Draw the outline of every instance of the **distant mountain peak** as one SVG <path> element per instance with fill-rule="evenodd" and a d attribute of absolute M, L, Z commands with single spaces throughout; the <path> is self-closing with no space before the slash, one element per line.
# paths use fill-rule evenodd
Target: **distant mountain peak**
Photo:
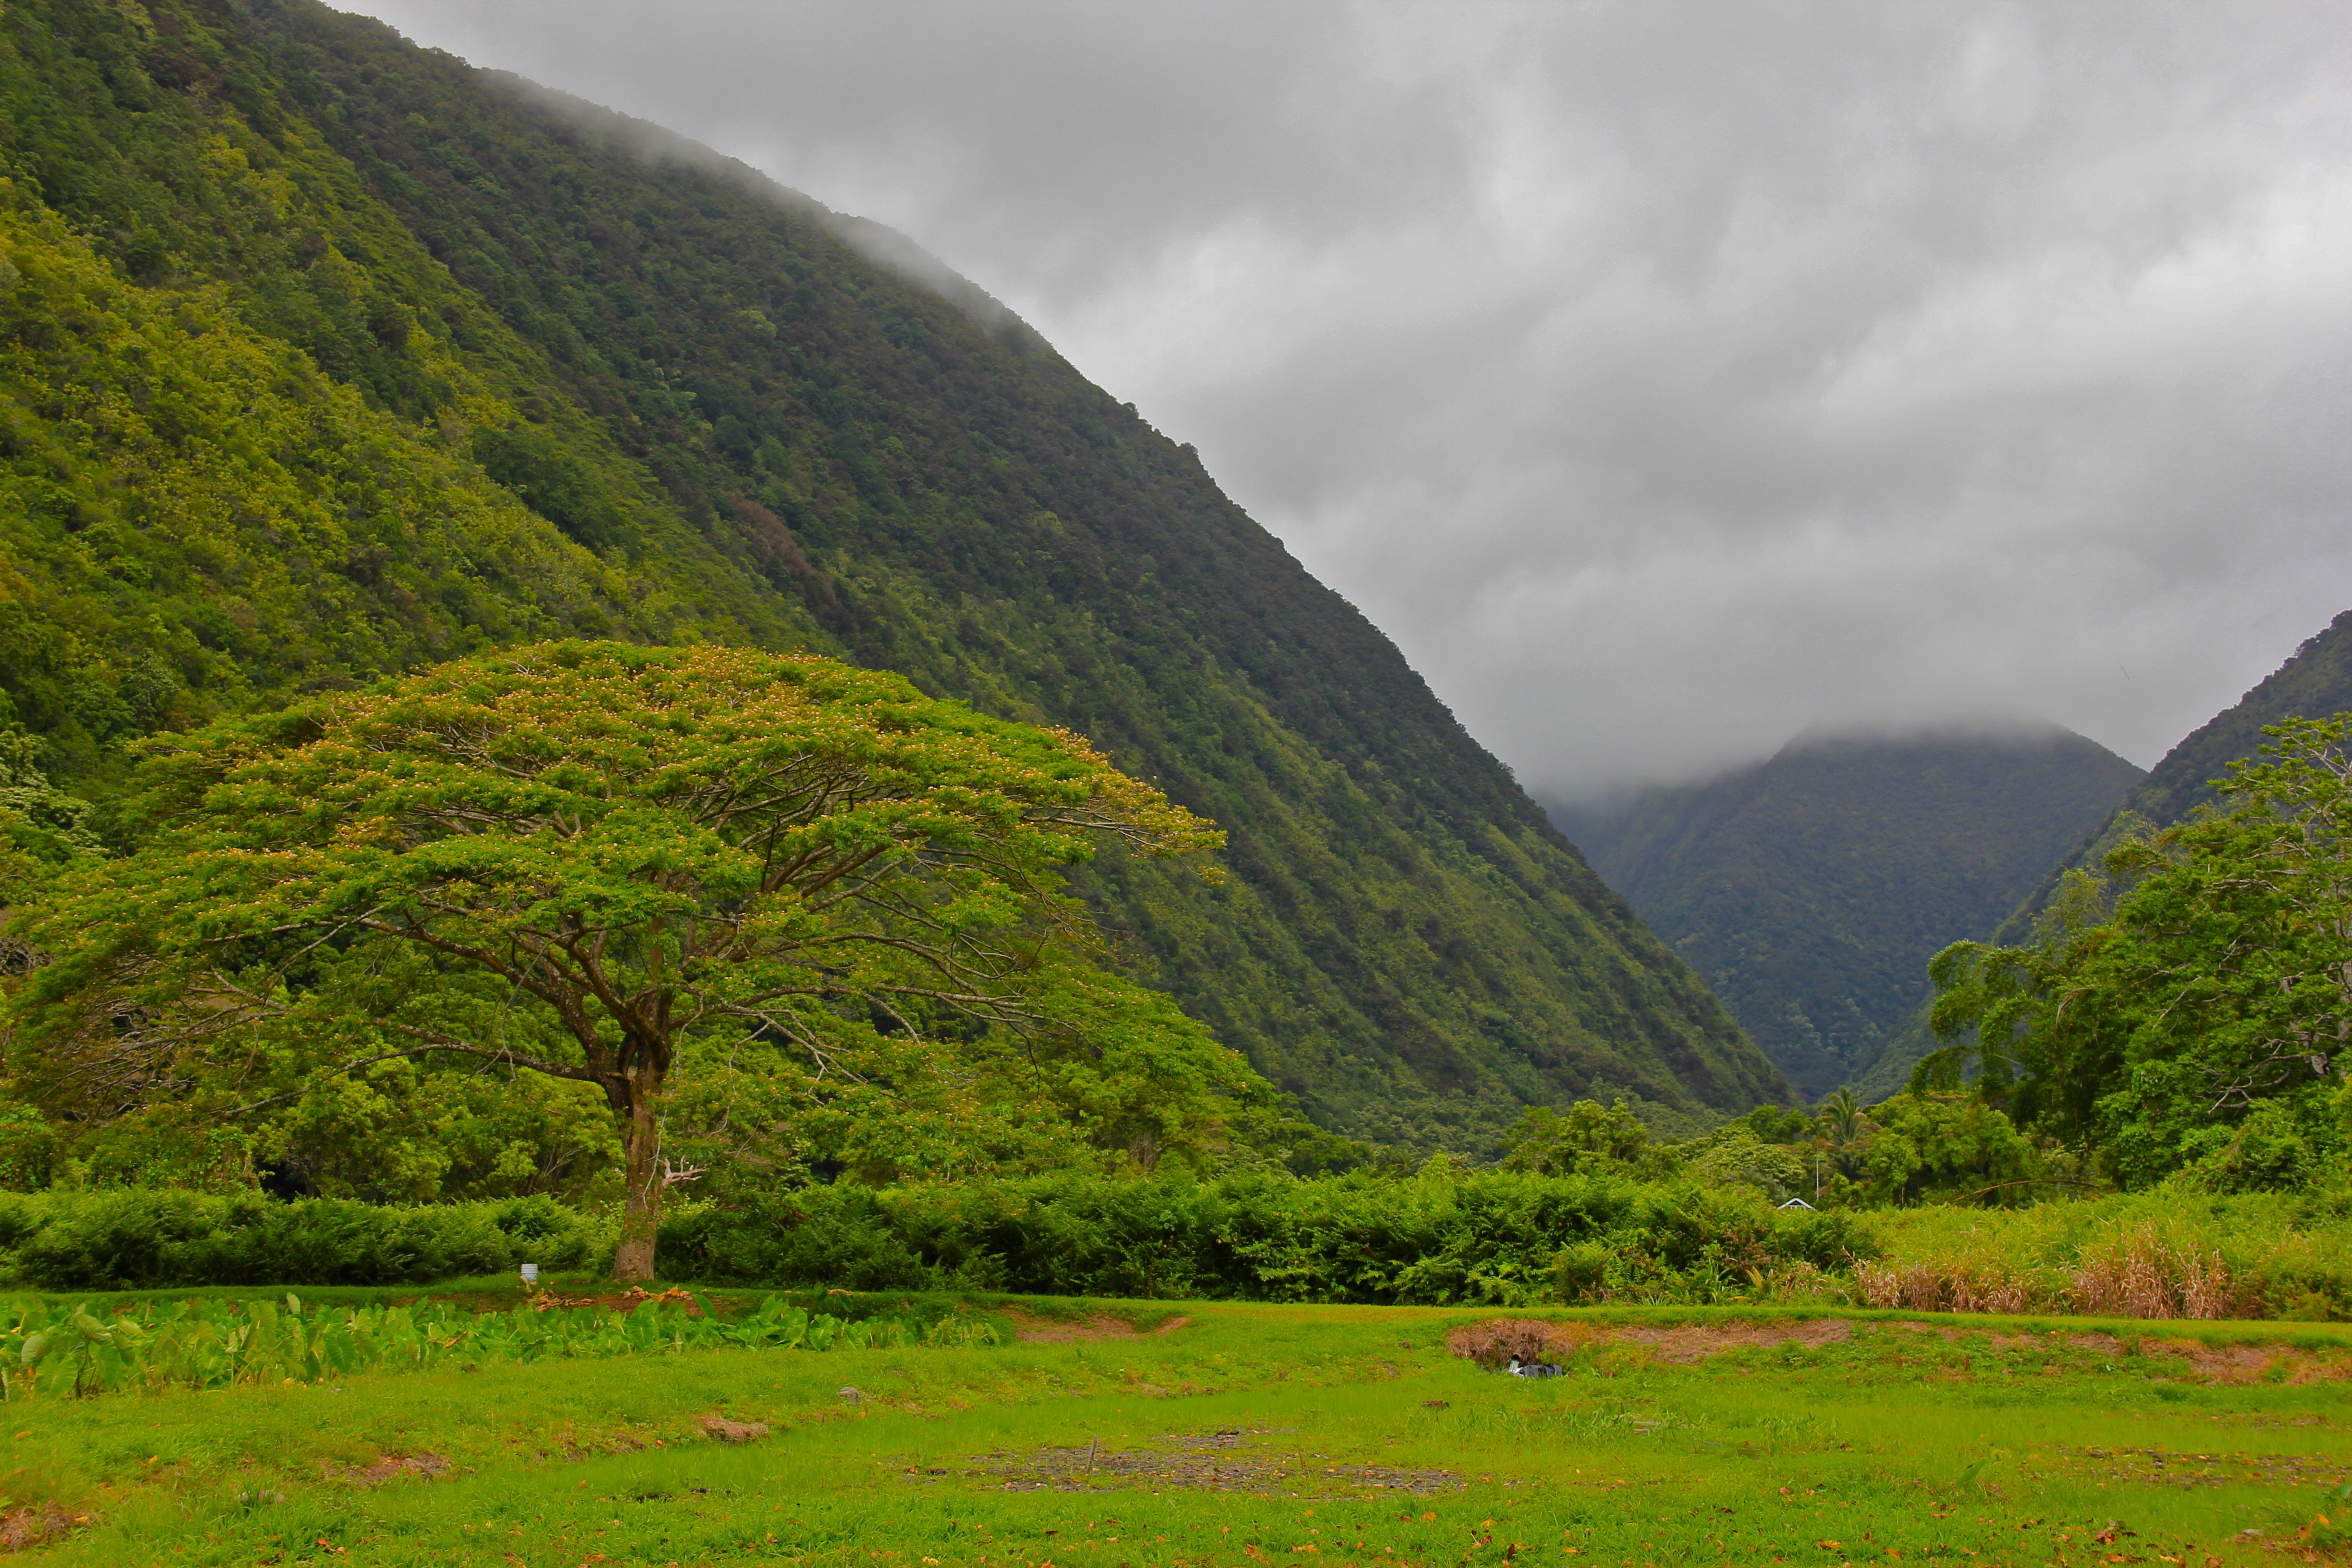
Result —
<path fill-rule="evenodd" d="M 1700 971 L 1745 1028 L 1803 1091 L 1816 1097 L 1865 1069 L 1924 995 L 1926 960 L 1953 939 L 1986 935 L 2050 863 L 2142 777 L 2136 766 L 2070 730 L 2032 720 L 1906 728 L 1811 730 L 1767 759 L 1699 783 L 1651 790 L 1606 808 L 1555 808 L 1553 819 L 1666 942 Z"/>

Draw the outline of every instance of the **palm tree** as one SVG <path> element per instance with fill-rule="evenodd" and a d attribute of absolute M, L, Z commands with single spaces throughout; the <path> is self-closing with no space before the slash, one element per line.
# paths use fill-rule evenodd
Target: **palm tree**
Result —
<path fill-rule="evenodd" d="M 1841 1087 L 1819 1104 L 1817 1121 L 1822 1139 L 1832 1148 L 1834 1164 L 1843 1173 L 1849 1174 L 1849 1148 L 1860 1136 L 1865 1124 L 1862 1110 L 1850 1087 Z"/>
<path fill-rule="evenodd" d="M 1862 1110 L 1850 1088 L 1843 1086 L 1821 1102 L 1817 1118 L 1822 1130 L 1833 1145 L 1842 1148 L 1858 1135 L 1862 1121 Z"/>

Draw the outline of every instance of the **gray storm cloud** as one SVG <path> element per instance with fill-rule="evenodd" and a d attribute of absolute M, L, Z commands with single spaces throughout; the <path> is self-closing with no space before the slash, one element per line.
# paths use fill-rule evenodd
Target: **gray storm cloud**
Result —
<path fill-rule="evenodd" d="M 2064 723 L 2144 763 L 2238 695 L 2352 599 L 2352 35 L 2335 4 L 1169 5 L 383 0 L 366 8 L 416 39 L 677 129 L 828 205 L 897 228 L 1024 317 L 1095 380 L 1201 453 L 1231 493 L 1391 635 L 1475 732 L 1541 793 L 1568 797 L 1760 757 L 1806 728 L 2032 718 Z"/>

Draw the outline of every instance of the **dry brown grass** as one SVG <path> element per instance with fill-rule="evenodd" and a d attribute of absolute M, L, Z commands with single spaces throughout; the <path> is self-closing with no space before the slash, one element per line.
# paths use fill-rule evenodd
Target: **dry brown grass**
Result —
<path fill-rule="evenodd" d="M 2085 1314 L 2154 1319 L 2174 1318 L 2217 1319 L 2240 1315 L 2238 1294 L 2218 1250 L 2207 1256 L 2168 1243 L 2150 1224 L 2120 1233 L 2105 1250 L 2085 1252 L 2073 1275 L 2069 1294 L 2078 1310 Z"/>
<path fill-rule="evenodd" d="M 1501 1369 L 1516 1352 L 1525 1362 L 1546 1361 L 1558 1337 L 1571 1349 L 1574 1342 L 1566 1338 L 1573 1330 L 1537 1321 L 1512 1319 L 1458 1327 L 1447 1332 L 1446 1345 L 1455 1355 L 1470 1359 L 1488 1370 Z"/>
<path fill-rule="evenodd" d="M 2035 1269 L 1991 1261 L 1860 1262 L 1854 1267 L 1855 1292 L 1866 1306 L 1913 1310 L 2013 1314 L 2035 1311 L 2151 1320 L 2181 1319 L 2214 1320 L 2260 1315 L 2260 1303 L 2233 1276 L 2218 1251 L 2205 1252 L 2172 1242 L 2151 1222 L 2123 1230 L 2103 1242 L 2084 1247 L 2071 1269 Z"/>
<path fill-rule="evenodd" d="M 89 1515 L 72 1516 L 54 1501 L 37 1506 L 20 1506 L 0 1516 L 0 1550 L 23 1551 L 66 1533 L 75 1525 L 89 1523 Z"/>

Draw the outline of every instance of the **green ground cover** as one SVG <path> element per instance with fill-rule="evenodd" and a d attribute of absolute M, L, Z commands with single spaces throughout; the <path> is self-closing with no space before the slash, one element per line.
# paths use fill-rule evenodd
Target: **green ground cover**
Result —
<path fill-rule="evenodd" d="M 1271 1563 L 2257 1563 L 2326 1550 L 2347 1467 L 2352 1331 L 2315 1326 L 1920 1317 L 1773 1308 L 1550 1311 L 1566 1376 L 1538 1384 L 1493 1375 L 1448 1349 L 1448 1335 L 1492 1320 L 1463 1310 L 895 1298 L 857 1300 L 859 1310 L 936 1315 L 952 1304 L 1021 1331 L 1095 1336 L 984 1347 L 712 1351 L 361 1375 L 321 1383 L 18 1401 L 5 1414 L 6 1530 L 35 1562 L 68 1563 L 838 1564 L 1019 1568 Z"/>
<path fill-rule="evenodd" d="M 984 1315 L 961 1310 L 930 1316 L 906 1310 L 860 1317 L 810 1310 L 775 1294 L 731 1312 L 703 1295 L 675 1289 L 645 1300 L 567 1300 L 544 1291 L 500 1311 L 454 1300 L 358 1305 L 307 1302 L 292 1291 L 274 1299 L 148 1300 L 114 1306 L 23 1301 L 0 1313 L 0 1400 L 31 1399 L 61 1390 L 79 1397 L 125 1392 L 196 1391 L 256 1384 L 330 1382 L 362 1373 L 428 1371 L 438 1365 L 673 1354 L 725 1348 L 831 1350 L 1000 1344 L 1006 1335 Z"/>

